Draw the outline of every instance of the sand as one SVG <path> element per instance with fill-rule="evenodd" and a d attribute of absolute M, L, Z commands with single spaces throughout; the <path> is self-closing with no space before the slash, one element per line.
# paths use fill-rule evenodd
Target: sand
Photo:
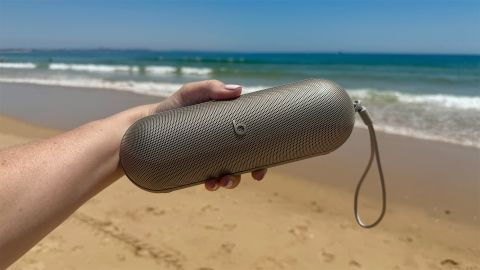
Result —
<path fill-rule="evenodd" d="M 258 183 L 245 175 L 240 186 L 233 190 L 206 191 L 199 186 L 167 194 L 153 194 L 138 189 L 124 177 L 89 201 L 10 268 L 15 269 L 265 269 L 480 269 L 479 193 L 479 149 L 379 133 L 379 139 L 388 183 L 389 207 L 385 220 L 379 227 L 369 230 L 358 228 L 353 218 L 352 208 L 354 187 L 368 157 L 368 142 L 365 130 L 356 128 L 349 141 L 340 149 L 332 154 L 272 168 L 264 181 Z M 0 149 L 50 136 L 60 131 L 40 127 L 3 115 L 0 119 Z M 362 201 L 367 215 L 374 214 L 378 201 L 375 195 L 375 179 L 367 180 L 372 183 Z"/>

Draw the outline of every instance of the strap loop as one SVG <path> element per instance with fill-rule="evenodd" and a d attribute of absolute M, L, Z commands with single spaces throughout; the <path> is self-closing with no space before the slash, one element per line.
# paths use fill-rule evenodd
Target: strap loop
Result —
<path fill-rule="evenodd" d="M 379 224 L 383 218 L 385 214 L 386 210 L 386 190 L 383 172 L 381 164 L 377 141 L 375 132 L 372 121 L 368 113 L 366 108 L 361 105 L 360 101 L 355 101 L 354 106 L 355 112 L 358 112 L 362 120 L 368 128 L 369 132 L 370 139 L 371 153 L 368 163 L 356 187 L 354 198 L 354 212 L 356 221 L 361 227 L 366 228 L 372 228 Z M 380 214 L 374 222 L 369 224 L 364 223 L 361 218 L 358 209 L 359 194 L 363 183 L 365 178 L 369 171 L 373 162 L 374 156 L 376 160 L 380 178 L 380 182 L 382 197 L 382 205 Z"/>

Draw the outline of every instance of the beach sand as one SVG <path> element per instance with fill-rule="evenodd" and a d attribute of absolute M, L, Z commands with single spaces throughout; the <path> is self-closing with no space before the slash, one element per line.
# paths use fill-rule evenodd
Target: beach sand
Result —
<path fill-rule="evenodd" d="M 240 186 L 233 190 L 221 190 L 209 192 L 198 186 L 166 194 L 152 194 L 139 189 L 123 177 L 87 203 L 13 265 L 11 269 L 232 269 L 480 269 L 480 197 L 479 170 L 480 154 L 478 149 L 381 133 L 378 134 L 387 183 L 389 202 L 385 220 L 377 228 L 366 230 L 357 226 L 353 217 L 353 191 L 369 155 L 368 135 L 364 129 L 356 128 L 348 142 L 338 150 L 331 154 L 272 168 L 264 181 L 256 182 L 245 174 Z M 51 136 L 59 130 L 36 126 L 6 115 L 3 106 L 0 118 L 0 149 Z M 379 205 L 376 174 L 373 170 L 361 202 L 366 216 L 374 216 Z M 110 96 L 125 100 L 133 99 L 137 102 L 144 102 L 142 97 L 132 98 L 131 94 L 105 91 L 96 103 L 108 102 Z M 78 101 L 95 91 L 82 89 L 68 89 L 80 93 Z M 64 101 L 52 97 L 48 99 L 53 109 Z M 56 115 L 58 121 L 68 123 L 65 115 Z M 13 109 L 8 111 L 10 115 L 25 119 Z M 54 91 L 47 90 L 44 95 L 53 95 Z M 89 119 L 76 119 L 79 124 Z M 35 86 L 22 86 L 27 90 Z M 121 108 L 110 108 L 112 112 Z M 8 95 L 2 92 L 2 99 Z"/>

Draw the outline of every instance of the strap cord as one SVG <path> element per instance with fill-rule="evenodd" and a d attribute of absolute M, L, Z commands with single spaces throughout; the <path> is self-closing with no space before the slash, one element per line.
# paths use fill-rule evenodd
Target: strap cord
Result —
<path fill-rule="evenodd" d="M 377 140 L 372 120 L 371 119 L 366 108 L 367 107 L 362 106 L 360 101 L 354 101 L 354 109 L 360 116 L 365 125 L 368 127 L 370 138 L 371 154 L 367 165 L 356 187 L 354 198 L 354 213 L 356 221 L 361 227 L 366 228 L 372 228 L 376 226 L 380 223 L 384 216 L 386 211 L 386 190 L 384 177 L 380 159 Z M 369 224 L 363 222 L 360 216 L 358 209 L 358 204 L 360 191 L 365 178 L 369 171 L 373 162 L 374 156 L 376 160 L 379 173 L 381 190 L 382 196 L 382 205 L 380 214 L 374 222 Z"/>

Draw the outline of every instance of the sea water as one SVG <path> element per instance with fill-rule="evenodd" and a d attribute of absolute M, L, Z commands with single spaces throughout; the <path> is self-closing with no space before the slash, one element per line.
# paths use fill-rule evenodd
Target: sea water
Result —
<path fill-rule="evenodd" d="M 0 54 L 0 82 L 66 86 L 65 91 L 70 87 L 104 88 L 121 91 L 129 91 L 149 95 L 168 96 L 186 82 L 210 79 L 218 79 L 227 83 L 242 84 L 246 93 L 281 84 L 312 77 L 333 80 L 348 90 L 353 99 L 360 99 L 371 113 L 377 129 L 389 133 L 459 144 L 480 148 L 480 55 L 416 55 L 382 54 L 318 53 L 238 53 L 216 52 L 164 52 L 144 50 L 2 50 Z"/>

